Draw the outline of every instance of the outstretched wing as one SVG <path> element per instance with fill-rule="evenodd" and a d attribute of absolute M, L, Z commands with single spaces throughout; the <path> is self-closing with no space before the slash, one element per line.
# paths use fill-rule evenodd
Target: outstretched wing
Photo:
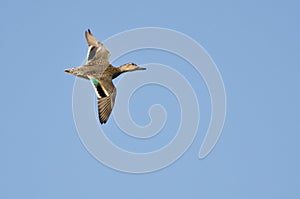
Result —
<path fill-rule="evenodd" d="M 114 85 L 113 84 L 111 79 L 105 78 L 98 80 L 95 78 L 91 76 L 89 76 L 89 78 L 94 88 L 98 98 L 98 113 L 99 119 L 101 124 L 106 123 L 112 111 L 114 105 L 116 93 L 116 89 Z"/>
<path fill-rule="evenodd" d="M 89 46 L 87 57 L 87 65 L 99 65 L 108 66 L 109 64 L 109 59 L 110 53 L 103 44 L 96 39 L 93 35 L 89 29 L 85 32 L 85 34 L 86 40 Z"/>

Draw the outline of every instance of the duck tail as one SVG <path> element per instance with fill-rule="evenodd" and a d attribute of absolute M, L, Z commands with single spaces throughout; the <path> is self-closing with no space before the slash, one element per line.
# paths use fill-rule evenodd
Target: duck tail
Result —
<path fill-rule="evenodd" d="M 75 72 L 75 68 L 67 68 L 69 69 L 65 69 L 64 72 L 71 74 L 74 74 Z"/>

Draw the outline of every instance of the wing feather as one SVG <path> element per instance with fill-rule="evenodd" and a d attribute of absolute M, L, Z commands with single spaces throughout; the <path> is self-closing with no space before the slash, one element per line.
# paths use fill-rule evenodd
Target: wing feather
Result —
<path fill-rule="evenodd" d="M 89 29 L 85 32 L 85 34 L 86 40 L 89 46 L 87 57 L 87 65 L 99 65 L 108 66 L 109 64 L 109 59 L 110 53 L 103 44 L 96 39 L 93 35 Z"/>
<path fill-rule="evenodd" d="M 112 111 L 114 105 L 116 94 L 116 89 L 112 82 L 112 80 L 107 78 L 103 78 L 99 80 L 91 76 L 89 76 L 89 77 L 97 95 L 98 99 L 98 116 L 101 124 L 106 123 Z"/>

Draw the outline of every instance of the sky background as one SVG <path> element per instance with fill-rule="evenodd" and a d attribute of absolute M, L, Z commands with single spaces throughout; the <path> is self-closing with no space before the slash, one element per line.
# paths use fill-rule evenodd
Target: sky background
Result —
<path fill-rule="evenodd" d="M 0 2 L 0 53 L 2 62 L 0 84 L 1 93 L 0 116 L 0 198 L 129 198 L 237 198 L 300 198 L 300 172 L 300 127 L 299 123 L 300 99 L 299 87 L 300 83 L 300 50 L 299 1 L 282 1 L 186 1 L 179 3 L 168 1 L 55 1 L 12 1 Z M 138 175 L 119 172 L 104 166 L 89 154 L 79 139 L 73 119 L 72 110 L 72 91 L 75 78 L 62 72 L 65 68 L 79 66 L 85 58 L 87 49 L 83 33 L 89 27 L 101 42 L 117 33 L 130 29 L 149 26 L 168 28 L 187 34 L 203 46 L 217 65 L 223 78 L 227 95 L 227 116 L 222 135 L 212 152 L 204 160 L 199 160 L 197 156 L 210 116 L 209 97 L 201 76 L 195 76 L 187 63 L 175 56 L 164 52 L 147 50 L 132 53 L 115 61 L 115 66 L 127 62 L 134 62 L 140 64 L 155 62 L 169 64 L 190 80 L 197 93 L 201 110 L 201 118 L 199 132 L 194 142 L 184 155 L 172 165 L 156 172 Z M 144 88 L 147 92 L 138 92 L 133 96 L 130 107 L 133 119 L 142 124 L 148 124 L 147 110 L 152 103 L 161 103 L 170 112 L 166 126 L 162 132 L 162 139 L 156 139 L 151 143 L 135 140 L 128 144 L 130 138 L 117 131 L 112 116 L 105 128 L 107 132 L 112 131 L 108 136 L 118 145 L 132 151 L 141 152 L 163 146 L 172 136 L 171 132 L 178 126 L 178 105 L 173 95 L 161 87 L 151 85 Z M 138 108 L 132 107 L 136 97 L 139 101 Z"/>

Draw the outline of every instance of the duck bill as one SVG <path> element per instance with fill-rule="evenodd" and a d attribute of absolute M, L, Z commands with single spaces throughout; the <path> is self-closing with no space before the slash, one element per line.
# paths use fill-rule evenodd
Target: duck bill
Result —
<path fill-rule="evenodd" d="M 142 67 L 138 67 L 134 70 L 145 70 L 147 69 Z"/>

